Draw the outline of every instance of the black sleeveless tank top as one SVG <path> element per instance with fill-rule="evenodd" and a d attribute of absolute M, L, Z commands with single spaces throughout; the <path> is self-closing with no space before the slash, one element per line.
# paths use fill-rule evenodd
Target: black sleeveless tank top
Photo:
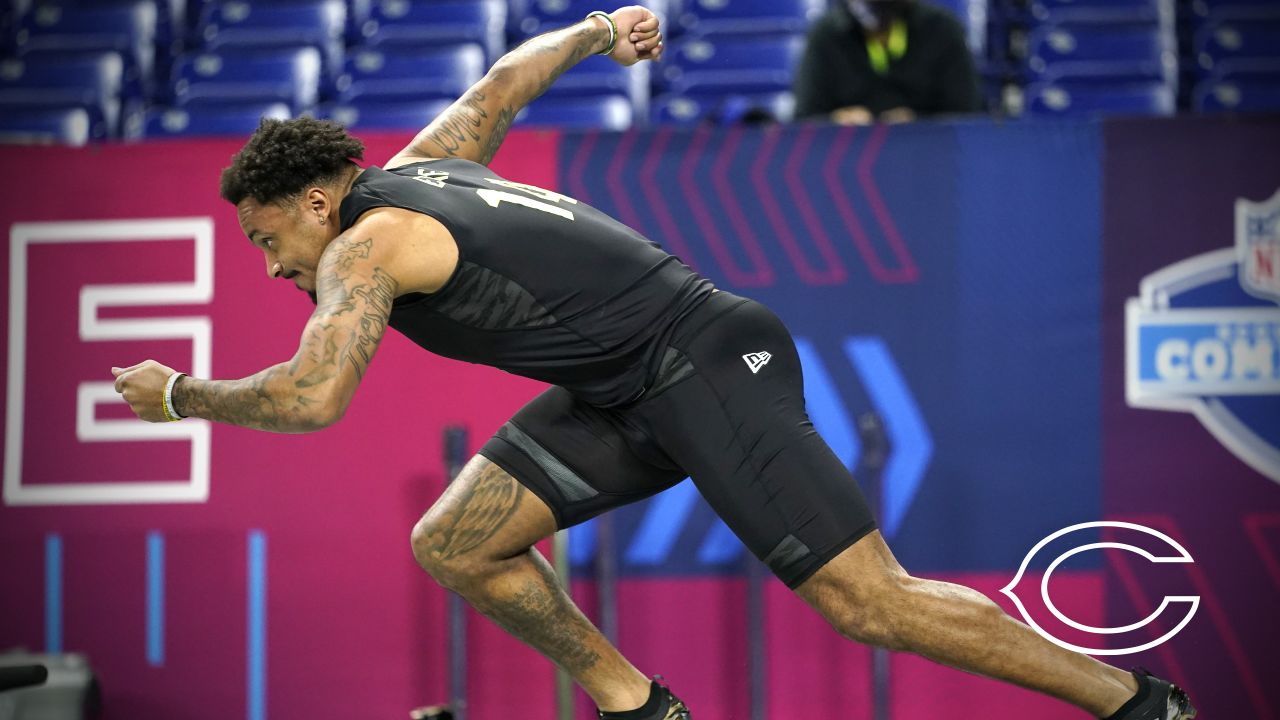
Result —
<path fill-rule="evenodd" d="M 340 207 L 341 230 L 348 230 L 364 212 L 381 207 L 396 207 L 419 212 L 438 220 L 450 231 L 459 249 L 457 268 L 438 293 L 404 295 L 395 300 L 388 324 L 423 348 L 445 357 L 497 367 L 507 372 L 561 386 L 590 404 L 606 408 L 638 400 L 655 378 L 674 323 L 712 294 L 713 285 L 654 243 L 596 209 L 554 192 L 505 180 L 478 163 L 456 159 L 441 159 L 407 165 L 388 171 L 371 166 L 358 177 Z"/>

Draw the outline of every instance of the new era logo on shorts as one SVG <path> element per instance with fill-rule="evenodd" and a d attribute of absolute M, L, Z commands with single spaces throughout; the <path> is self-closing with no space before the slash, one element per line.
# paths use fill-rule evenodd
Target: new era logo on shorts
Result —
<path fill-rule="evenodd" d="M 753 374 L 757 373 L 762 367 L 768 363 L 772 356 L 769 352 L 760 351 L 762 352 L 749 353 L 742 356 L 744 360 L 751 370 Z"/>

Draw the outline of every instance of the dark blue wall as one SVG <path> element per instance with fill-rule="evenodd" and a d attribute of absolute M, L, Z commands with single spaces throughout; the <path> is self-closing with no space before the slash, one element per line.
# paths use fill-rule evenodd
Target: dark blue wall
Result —
<path fill-rule="evenodd" d="M 1040 538 L 1067 525 L 1099 518 L 1100 131 L 1095 123 L 1003 126 L 975 123 L 864 129 L 813 127 L 567 136 L 562 142 L 560 188 L 637 227 L 724 288 L 766 302 L 789 324 L 804 359 L 811 417 L 838 455 L 856 469 L 862 454 L 854 427 L 857 417 L 874 409 L 884 420 L 895 446 L 880 480 L 882 524 L 902 562 L 913 571 L 1011 570 Z M 737 571 L 741 547 L 687 486 L 615 517 L 624 573 Z M 578 532 L 576 558 L 589 558 L 591 528 Z"/>

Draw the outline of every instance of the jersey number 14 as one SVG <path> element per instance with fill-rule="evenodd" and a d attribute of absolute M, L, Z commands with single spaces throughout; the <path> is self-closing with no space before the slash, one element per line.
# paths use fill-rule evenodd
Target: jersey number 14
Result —
<path fill-rule="evenodd" d="M 576 200 L 558 193 L 526 184 L 491 178 L 486 178 L 486 181 L 505 188 L 522 191 L 528 195 L 487 188 L 477 189 L 476 193 L 492 207 L 497 208 L 503 201 L 534 209 L 574 221 L 574 213 L 560 205 L 564 203 L 570 205 L 577 204 Z"/>

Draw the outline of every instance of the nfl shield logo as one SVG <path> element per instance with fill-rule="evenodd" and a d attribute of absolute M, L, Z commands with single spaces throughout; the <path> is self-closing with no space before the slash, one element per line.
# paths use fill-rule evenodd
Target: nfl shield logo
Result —
<path fill-rule="evenodd" d="M 1259 204 L 1240 198 L 1236 203 L 1236 251 L 1238 260 L 1240 284 L 1246 292 L 1260 298 L 1280 302 L 1280 190 L 1269 199 Z"/>

